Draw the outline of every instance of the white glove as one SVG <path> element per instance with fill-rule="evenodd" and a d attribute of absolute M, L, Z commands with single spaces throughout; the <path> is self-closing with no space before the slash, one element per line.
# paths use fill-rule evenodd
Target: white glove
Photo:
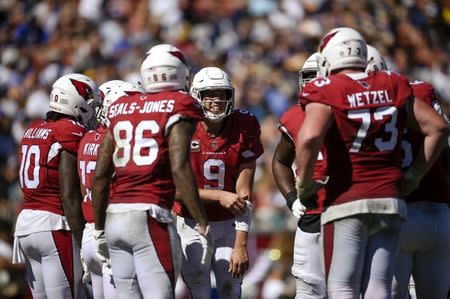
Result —
<path fill-rule="evenodd" d="M 85 261 L 81 249 L 80 251 L 80 255 L 81 261 L 83 268 L 83 273 L 82 280 L 83 284 L 87 284 L 91 282 L 91 275 L 87 265 Z"/>
<path fill-rule="evenodd" d="M 200 233 L 199 234 L 203 250 L 201 264 L 209 264 L 211 261 L 212 256 L 214 248 L 214 241 L 209 231 L 209 224 L 206 229 L 206 231 L 204 235 Z"/>
<path fill-rule="evenodd" d="M 94 230 L 93 235 L 96 242 L 95 241 L 96 249 L 96 255 L 101 261 L 103 263 L 107 264 L 108 267 L 111 267 L 109 256 L 108 248 L 107 247 L 106 238 L 104 230 Z"/>
<path fill-rule="evenodd" d="M 306 208 L 301 202 L 299 198 L 297 198 L 294 202 L 292 206 L 292 212 L 295 217 L 299 219 L 304 215 Z"/>

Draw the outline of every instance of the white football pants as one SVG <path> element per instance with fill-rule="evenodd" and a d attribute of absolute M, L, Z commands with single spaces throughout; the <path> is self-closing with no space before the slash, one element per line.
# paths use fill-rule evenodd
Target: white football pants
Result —
<path fill-rule="evenodd" d="M 82 274 L 82 268 L 79 248 L 72 236 L 71 232 L 66 230 L 59 230 L 55 231 L 46 231 L 33 233 L 29 235 L 19 237 L 21 249 L 25 257 L 27 274 L 26 278 L 34 299 L 40 299 L 85 298 L 86 294 L 81 280 Z"/>
<path fill-rule="evenodd" d="M 385 299 L 391 297 L 391 287 L 396 255 L 397 255 L 400 226 L 401 221 L 399 217 L 395 215 L 371 214 L 360 214 L 333 221 L 322 226 L 325 269 L 327 276 L 327 290 L 329 299 L 359 299 L 361 295 L 366 299 Z"/>
<path fill-rule="evenodd" d="M 304 232 L 299 228 L 297 228 L 295 239 L 293 259 L 292 273 L 296 281 L 296 299 L 322 299 L 327 297 L 326 291 L 325 276 L 323 269 L 323 265 L 321 261 L 323 252 L 320 243 L 320 233 L 312 233 Z"/>
<path fill-rule="evenodd" d="M 174 298 L 174 290 L 181 263 L 181 251 L 179 239 L 174 223 L 161 223 L 149 215 L 148 211 L 140 211 L 136 210 L 119 213 L 106 213 L 105 231 L 112 267 L 115 285 L 118 298 L 138 298 L 165 299 Z"/>
<path fill-rule="evenodd" d="M 112 272 L 109 268 L 100 261 L 96 255 L 96 247 L 95 241 L 93 235 L 93 224 L 86 224 L 84 231 L 83 229 L 82 246 L 82 251 L 83 257 L 88 268 L 90 272 L 92 283 L 92 287 L 94 299 L 113 299 L 117 298 Z M 107 274 L 110 273 L 111 275 Z"/>
<path fill-rule="evenodd" d="M 215 246 L 211 264 L 207 266 L 201 264 L 201 259 L 203 251 L 199 237 L 199 233 L 195 229 L 196 222 L 190 218 L 177 217 L 177 227 L 181 240 L 183 253 L 182 260 L 182 277 L 189 290 L 191 298 L 200 299 L 211 299 L 211 281 L 210 274 L 212 269 L 215 275 L 217 290 L 219 298 L 228 298 L 233 299 L 240 298 L 241 292 L 242 277 L 238 278 L 232 278 L 232 274 L 228 272 L 229 264 L 235 241 L 235 232 L 234 219 L 227 220 L 223 221 L 209 222 L 210 232 L 214 240 Z"/>

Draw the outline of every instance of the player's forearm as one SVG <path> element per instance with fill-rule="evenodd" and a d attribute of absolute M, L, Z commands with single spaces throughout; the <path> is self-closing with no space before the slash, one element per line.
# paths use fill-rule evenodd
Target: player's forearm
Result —
<path fill-rule="evenodd" d="M 435 134 L 424 137 L 424 145 L 421 151 L 419 152 L 409 170 L 420 178 L 424 176 L 432 166 L 436 160 L 439 156 L 442 150 L 447 144 L 448 132 L 440 131 Z"/>
<path fill-rule="evenodd" d="M 247 200 L 252 201 L 252 193 L 254 178 L 256 167 L 256 160 L 244 163 L 239 166 L 239 173 L 236 182 L 236 193 L 239 197 Z"/>
<path fill-rule="evenodd" d="M 206 226 L 208 224 L 206 214 L 200 201 L 197 185 L 194 172 L 192 170 L 190 163 L 186 163 L 186 164 L 173 170 L 173 179 L 180 196 L 182 199 L 184 204 L 195 221 L 202 226 Z"/>
<path fill-rule="evenodd" d="M 200 200 L 204 203 L 217 202 L 219 202 L 221 197 L 225 195 L 223 194 L 227 191 L 211 189 L 198 189 L 199 193 Z"/>
<path fill-rule="evenodd" d="M 62 197 L 62 200 L 64 212 L 71 231 L 76 241 L 81 249 L 82 235 L 85 224 L 81 206 L 81 201 L 78 197 L 74 196 L 66 198 Z"/>
<path fill-rule="evenodd" d="M 169 159 L 170 161 L 173 180 L 180 197 L 193 218 L 200 226 L 200 231 L 205 232 L 208 223 L 205 211 L 200 201 L 195 174 L 194 174 L 190 160 L 190 146 L 193 134 L 194 134 L 196 123 L 193 121 L 185 120 L 174 124 L 169 133 Z"/>
<path fill-rule="evenodd" d="M 104 230 L 104 227 L 106 215 L 107 202 L 108 203 L 107 197 L 109 193 L 109 180 L 107 177 L 103 177 L 95 176 L 93 182 L 94 182 L 92 192 L 92 198 L 93 210 L 95 222 L 95 230 Z"/>
<path fill-rule="evenodd" d="M 236 232 L 235 243 L 234 248 L 247 248 L 248 232 L 237 230 Z"/>
<path fill-rule="evenodd" d="M 309 186 L 312 182 L 312 178 L 317 158 L 320 148 L 322 142 L 320 138 L 306 138 L 302 139 L 299 139 L 296 158 L 298 170 L 298 181 L 301 182 L 302 186 Z"/>
<path fill-rule="evenodd" d="M 287 166 L 274 159 L 272 163 L 272 169 L 275 182 L 278 188 L 284 197 L 285 197 L 291 192 L 295 191 L 295 178 L 294 173 L 291 167 L 287 167 Z"/>
<path fill-rule="evenodd" d="M 108 201 L 110 181 L 113 171 L 112 155 L 114 150 L 114 142 L 109 131 L 105 135 L 103 140 L 98 149 L 98 158 L 92 182 L 92 200 L 96 230 L 103 230 L 106 216 L 106 210 Z"/>
<path fill-rule="evenodd" d="M 81 207 L 82 198 L 80 188 L 79 189 L 80 184 L 77 172 L 77 165 L 76 156 L 66 151 L 62 151 L 61 154 L 59 169 L 59 181 L 61 201 L 63 207 L 64 213 L 72 233 L 79 246 L 81 245 L 82 232 L 84 228 L 84 219 Z"/>
<path fill-rule="evenodd" d="M 275 181 L 280 191 L 286 199 L 287 194 L 295 191 L 295 175 L 292 169 L 292 165 L 295 159 L 295 146 L 292 140 L 286 134 L 282 134 L 280 140 L 274 153 L 274 156 L 272 162 L 272 170 Z"/>

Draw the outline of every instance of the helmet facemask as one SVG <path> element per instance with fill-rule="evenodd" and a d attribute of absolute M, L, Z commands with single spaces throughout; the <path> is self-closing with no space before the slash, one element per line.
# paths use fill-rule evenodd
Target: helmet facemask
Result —
<path fill-rule="evenodd" d="M 234 106 L 234 89 L 227 87 L 222 88 L 205 89 L 198 91 L 198 99 L 200 100 L 202 108 L 204 112 L 205 117 L 209 120 L 213 122 L 219 122 L 232 113 Z"/>
<path fill-rule="evenodd" d="M 307 68 L 300 70 L 298 74 L 299 84 L 300 89 L 301 89 L 309 82 L 317 77 L 318 69 L 319 68 Z"/>

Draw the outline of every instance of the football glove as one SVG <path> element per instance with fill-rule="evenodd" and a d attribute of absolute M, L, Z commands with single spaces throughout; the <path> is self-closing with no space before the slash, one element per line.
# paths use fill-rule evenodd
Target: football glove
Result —
<path fill-rule="evenodd" d="M 306 210 L 306 207 L 301 203 L 300 199 L 296 199 L 293 204 L 292 207 L 292 212 L 295 217 L 299 219 L 303 216 Z"/>
<path fill-rule="evenodd" d="M 85 284 L 87 284 L 91 282 L 91 275 L 87 265 L 85 261 L 81 250 L 80 249 L 80 254 L 81 262 L 83 267 L 83 271 L 82 282 Z"/>
<path fill-rule="evenodd" d="M 95 240 L 96 248 L 96 255 L 100 260 L 103 263 L 107 264 L 108 267 L 111 267 L 109 256 L 109 254 L 106 241 L 105 231 L 103 230 L 94 230 L 93 235 Z"/>
<path fill-rule="evenodd" d="M 206 228 L 205 234 L 203 234 L 199 233 L 201 243 L 203 250 L 201 262 L 202 265 L 208 264 L 212 261 L 211 260 L 214 248 L 214 241 L 209 231 L 209 224 Z"/>

